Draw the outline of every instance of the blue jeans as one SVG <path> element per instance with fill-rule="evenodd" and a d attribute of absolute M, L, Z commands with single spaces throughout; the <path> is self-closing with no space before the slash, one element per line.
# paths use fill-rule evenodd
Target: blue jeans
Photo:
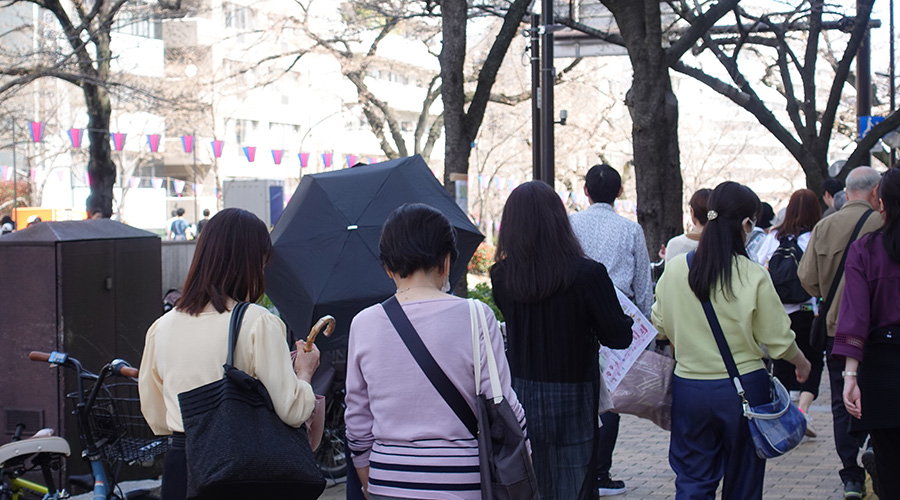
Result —
<path fill-rule="evenodd" d="M 704 380 L 687 379 L 675 376 L 673 382 L 672 428 L 669 455 L 669 462 L 676 475 L 676 500 L 714 500 L 719 482 L 724 478 L 722 498 L 731 500 L 746 499 L 762 500 L 765 460 L 757 457 L 746 419 L 743 415 L 741 401 L 730 379 Z M 752 406 L 771 401 L 771 383 L 766 370 L 757 370 L 741 377 L 746 397 Z"/>

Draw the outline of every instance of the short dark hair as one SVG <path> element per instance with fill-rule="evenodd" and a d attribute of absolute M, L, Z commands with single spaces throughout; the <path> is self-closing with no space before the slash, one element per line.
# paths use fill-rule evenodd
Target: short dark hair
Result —
<path fill-rule="evenodd" d="M 844 184 L 841 180 L 833 178 L 829 178 L 824 180 L 822 185 L 824 192 L 829 193 L 832 197 L 838 192 L 844 189 Z"/>
<path fill-rule="evenodd" d="M 690 198 L 689 205 L 693 212 L 694 217 L 697 219 L 700 225 L 705 226 L 708 221 L 708 216 L 707 214 L 708 210 L 707 205 L 708 199 L 713 189 L 705 188 L 701 188 L 694 193 Z"/>
<path fill-rule="evenodd" d="M 208 209 L 204 209 L 202 213 L 203 213 L 204 216 L 208 217 L 210 214 L 210 210 Z"/>
<path fill-rule="evenodd" d="M 183 216 L 185 212 L 186 211 L 182 208 L 178 208 L 176 212 L 177 216 Z"/>
<path fill-rule="evenodd" d="M 503 269 L 509 293 L 513 300 L 530 302 L 543 299 L 558 291 L 568 288 L 576 278 L 578 264 L 584 253 L 570 223 L 561 199 L 548 184 L 540 181 L 531 181 L 522 184 L 512 191 L 504 207 L 495 256 L 495 267 Z"/>
<path fill-rule="evenodd" d="M 178 310 L 193 315 L 198 315 L 209 302 L 220 313 L 226 312 L 227 299 L 255 302 L 261 297 L 265 289 L 264 267 L 272 253 L 272 243 L 265 223 L 251 212 L 236 208 L 227 208 L 218 213 L 205 225 L 195 251 L 193 260 L 183 287 L 182 295 L 177 304 Z"/>
<path fill-rule="evenodd" d="M 756 227 L 763 229 L 767 229 L 771 227 L 773 219 L 775 218 L 774 208 L 767 202 L 762 202 L 756 217 Z"/>
<path fill-rule="evenodd" d="M 619 194 L 621 187 L 621 177 L 617 171 L 607 164 L 600 164 L 592 167 L 587 173 L 585 177 L 585 181 L 591 201 L 595 203 L 599 202 L 612 204 Z"/>
<path fill-rule="evenodd" d="M 444 258 L 449 255 L 452 264 L 458 256 L 456 231 L 447 217 L 440 211 L 428 205 L 420 203 L 407 203 L 392 211 L 383 226 L 379 244 L 380 260 L 387 270 L 404 278 L 419 270 L 443 269 Z"/>

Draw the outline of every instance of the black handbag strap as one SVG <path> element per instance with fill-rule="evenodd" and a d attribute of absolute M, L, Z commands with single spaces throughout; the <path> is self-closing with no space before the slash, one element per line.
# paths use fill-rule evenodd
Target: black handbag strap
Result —
<path fill-rule="evenodd" d="M 745 397 L 741 381 L 739 372 L 716 314 L 711 301 L 708 299 L 702 302 L 703 309 L 726 368 L 727 372 L 735 387 L 739 396 L 742 398 L 744 406 L 745 412 L 749 410 L 749 404 Z M 695 252 L 692 251 L 687 254 L 687 262 L 690 269 Z"/>
<path fill-rule="evenodd" d="M 249 305 L 249 302 L 238 302 L 233 309 L 230 320 L 229 333 L 229 343 L 226 366 L 234 366 L 234 352 L 238 338 L 244 313 Z"/>
<path fill-rule="evenodd" d="M 828 293 L 823 303 L 819 309 L 819 314 L 827 314 L 834 299 L 838 287 L 841 281 L 843 275 L 845 264 L 850 247 L 857 237 L 865 223 L 868 219 L 870 214 L 875 211 L 870 208 L 859 219 L 851 235 L 843 254 L 839 265 L 833 279 Z"/>
<path fill-rule="evenodd" d="M 437 363 L 426 347 L 394 295 L 381 304 L 388 317 L 409 351 L 428 379 L 441 396 L 473 436 L 477 436 L 477 418 L 461 393 L 453 384 Z"/>

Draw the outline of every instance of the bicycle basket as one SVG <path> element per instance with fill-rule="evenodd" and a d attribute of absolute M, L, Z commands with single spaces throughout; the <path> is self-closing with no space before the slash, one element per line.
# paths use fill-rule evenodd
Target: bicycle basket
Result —
<path fill-rule="evenodd" d="M 87 429 L 79 429 L 82 446 L 87 449 L 89 436 L 108 462 L 123 462 L 129 465 L 150 460 L 168 450 L 168 441 L 165 436 L 155 436 L 141 415 L 137 383 L 130 380 L 126 382 L 109 383 L 103 384 L 88 414 L 87 422 L 90 428 L 88 434 Z M 66 396 L 77 404 L 79 394 L 71 393 Z M 84 389 L 88 395 L 91 389 Z"/>

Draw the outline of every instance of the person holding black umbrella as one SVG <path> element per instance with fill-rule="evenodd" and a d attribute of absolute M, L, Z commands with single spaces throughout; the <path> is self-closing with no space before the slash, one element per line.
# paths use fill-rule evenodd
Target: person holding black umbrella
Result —
<path fill-rule="evenodd" d="M 439 211 L 425 204 L 403 204 L 392 213 L 384 224 L 379 244 L 380 259 L 388 275 L 396 285 L 396 293 L 388 301 L 364 309 L 351 322 L 348 344 L 345 423 L 349 450 L 368 500 L 403 498 L 432 499 L 481 499 L 478 440 L 434 388 L 394 325 L 398 314 L 406 317 L 427 351 L 470 406 L 474 409 L 476 402 L 473 351 L 469 301 L 448 295 L 451 263 L 457 256 L 456 233 L 448 218 Z M 491 346 L 498 369 L 501 389 L 524 431 L 525 415 L 510 384 L 510 376 L 498 323 L 488 305 L 477 303 L 486 314 Z M 489 375 L 486 367 L 481 374 L 482 387 L 489 387 Z"/>

